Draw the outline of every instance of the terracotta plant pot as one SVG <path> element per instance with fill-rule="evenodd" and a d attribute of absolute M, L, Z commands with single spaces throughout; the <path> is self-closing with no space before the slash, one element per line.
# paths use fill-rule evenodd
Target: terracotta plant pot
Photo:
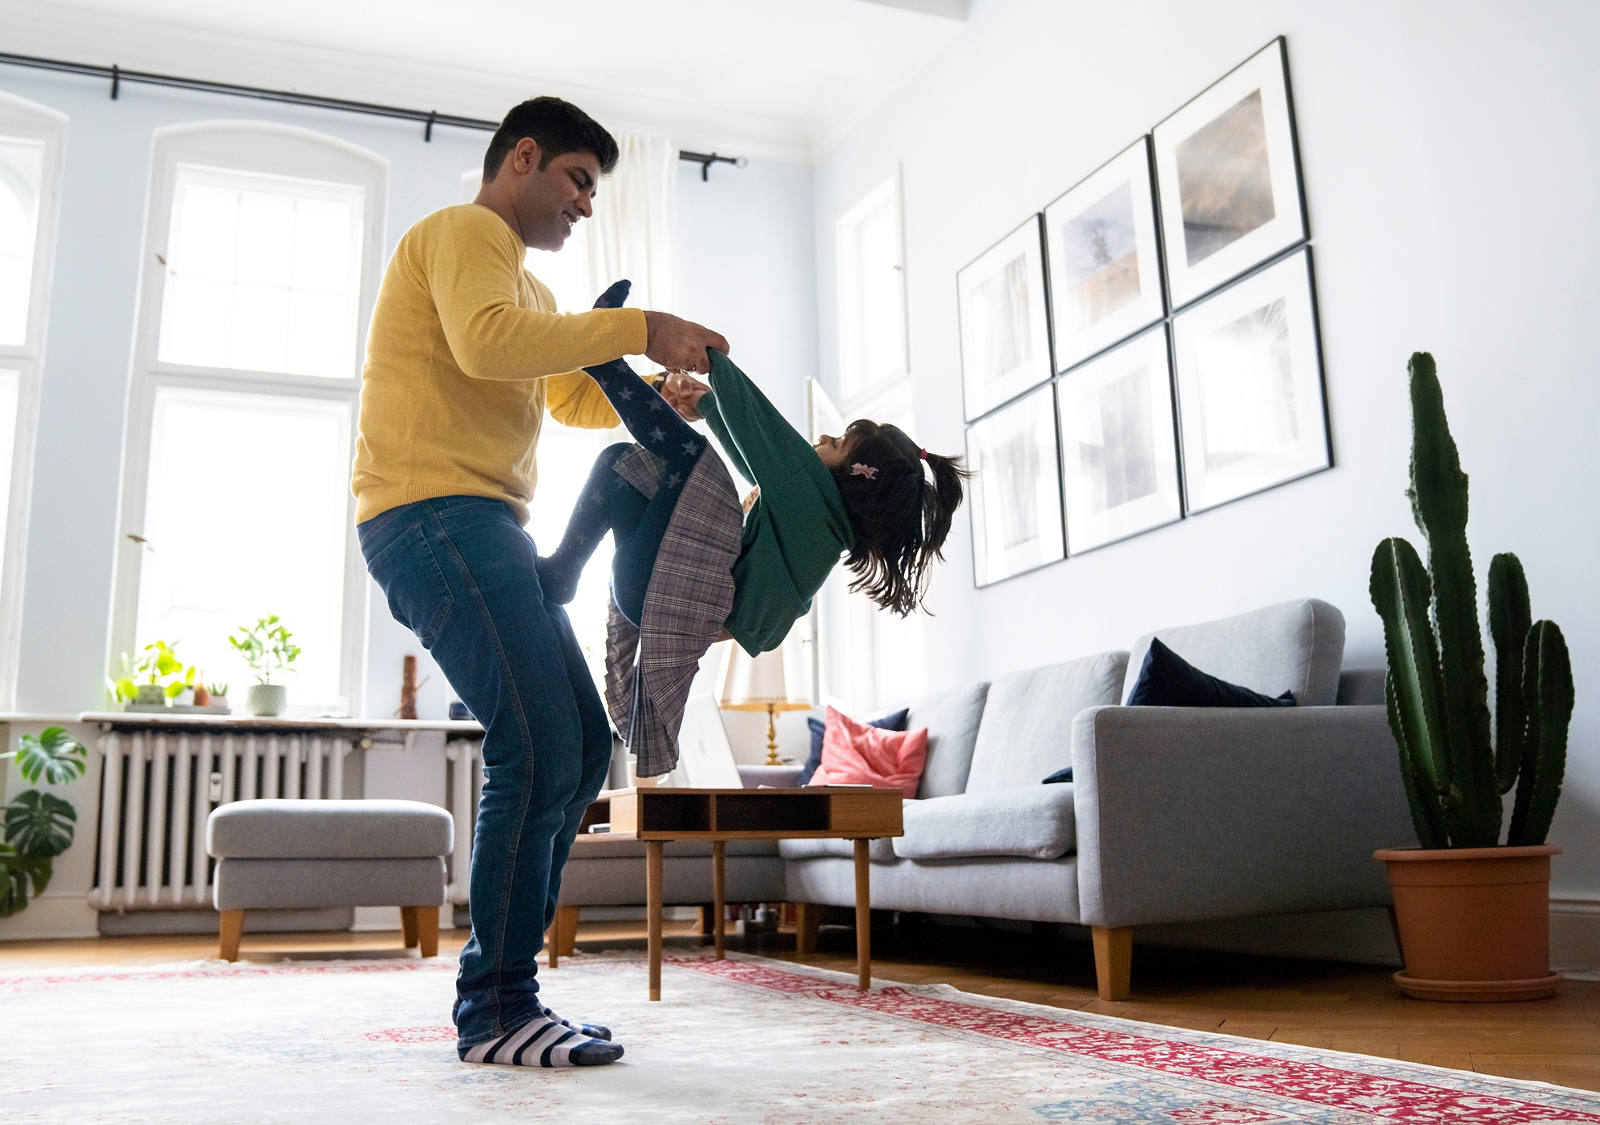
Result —
<path fill-rule="evenodd" d="M 1544 998 L 1554 994 L 1562 976 L 1549 970 L 1549 897 L 1550 857 L 1561 850 L 1553 845 L 1449 849 L 1382 849 L 1373 854 L 1386 865 L 1393 896 L 1397 933 L 1405 968 L 1394 977 L 1405 994 L 1422 999 L 1469 1001 L 1506 1001 Z"/>

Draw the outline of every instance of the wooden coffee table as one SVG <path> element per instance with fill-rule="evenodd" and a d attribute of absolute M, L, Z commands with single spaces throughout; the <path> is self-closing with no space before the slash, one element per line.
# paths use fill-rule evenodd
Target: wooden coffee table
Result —
<path fill-rule="evenodd" d="M 662 898 L 664 843 L 675 840 L 708 840 L 712 842 L 715 952 L 719 960 L 725 953 L 724 862 L 726 841 L 798 838 L 836 838 L 854 841 L 858 985 L 863 991 L 870 986 L 870 875 L 868 840 L 902 835 L 902 790 L 849 786 L 788 789 L 722 789 L 648 788 L 623 790 L 609 795 L 610 837 L 642 840 L 646 845 L 649 970 L 649 999 L 659 1001 L 662 940 Z"/>

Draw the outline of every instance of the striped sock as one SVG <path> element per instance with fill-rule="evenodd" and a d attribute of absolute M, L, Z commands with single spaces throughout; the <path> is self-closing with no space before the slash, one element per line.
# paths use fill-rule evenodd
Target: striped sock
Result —
<path fill-rule="evenodd" d="M 603 1025 L 582 1023 L 574 1023 L 559 1016 L 549 1006 L 541 1006 L 541 1012 L 545 1018 L 563 1025 L 583 1035 L 596 1040 L 608 1041 L 612 1040 L 612 1033 L 610 1028 Z"/>
<path fill-rule="evenodd" d="M 585 1036 L 565 1025 L 542 1017 L 536 1017 L 503 1037 L 475 1045 L 460 1055 L 463 1062 L 554 1068 L 602 1065 L 615 1061 L 624 1054 L 622 1046 Z"/>

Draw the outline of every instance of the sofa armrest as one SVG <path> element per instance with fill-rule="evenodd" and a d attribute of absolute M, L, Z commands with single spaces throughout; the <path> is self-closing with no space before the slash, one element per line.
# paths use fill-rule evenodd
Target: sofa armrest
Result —
<path fill-rule="evenodd" d="M 1416 844 L 1401 779 L 1396 748 L 1382 706 L 1215 709 L 1103 706 L 1086 709 L 1074 717 L 1073 754 L 1082 922 L 1110 926 L 1388 905 L 1385 871 L 1370 855 L 1375 848 Z"/>

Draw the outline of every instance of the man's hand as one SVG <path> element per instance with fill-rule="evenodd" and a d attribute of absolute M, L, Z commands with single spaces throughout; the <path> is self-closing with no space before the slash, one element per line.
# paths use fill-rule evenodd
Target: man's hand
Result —
<path fill-rule="evenodd" d="M 709 358 L 706 353 L 706 348 L 714 348 L 725 353 L 729 351 L 728 342 L 723 336 L 702 326 L 666 313 L 646 309 L 644 313 L 647 329 L 646 357 L 670 371 L 683 371 L 704 374 L 709 372 Z"/>
<path fill-rule="evenodd" d="M 685 420 L 692 422 L 701 420 L 703 416 L 699 410 L 700 399 L 710 388 L 692 376 L 679 372 L 668 373 L 660 389 L 660 393 L 670 406 Z"/>

